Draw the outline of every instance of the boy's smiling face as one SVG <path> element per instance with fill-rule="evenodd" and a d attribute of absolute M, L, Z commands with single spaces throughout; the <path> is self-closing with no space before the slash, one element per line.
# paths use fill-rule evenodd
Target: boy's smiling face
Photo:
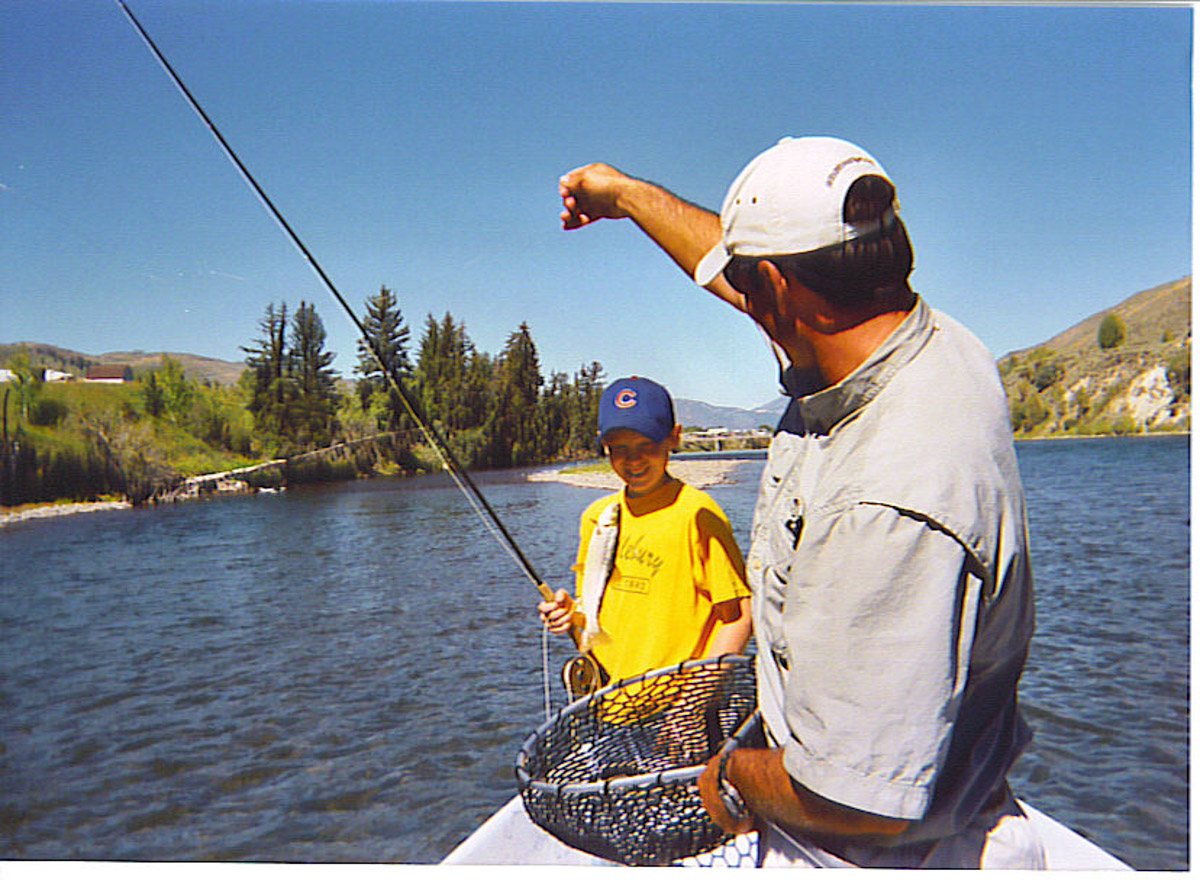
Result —
<path fill-rule="evenodd" d="M 659 443 L 631 429 L 615 429 L 605 436 L 604 444 L 612 469 L 626 485 L 628 494 L 632 497 L 644 496 L 657 489 L 668 480 L 666 469 L 671 451 L 678 445 L 681 429 L 677 424 L 669 436 Z"/>

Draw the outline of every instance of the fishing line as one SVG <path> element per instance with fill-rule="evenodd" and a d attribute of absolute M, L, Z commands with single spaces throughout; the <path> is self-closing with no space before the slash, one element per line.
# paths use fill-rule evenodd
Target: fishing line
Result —
<path fill-rule="evenodd" d="M 376 340 L 370 337 L 365 327 L 326 273 L 243 163 L 124 1 L 115 0 L 191 107 L 201 119 L 245 180 L 306 260 L 338 304 L 345 310 L 364 340 L 409 414 L 416 423 L 441 462 L 486 527 L 548 601 L 554 594 L 543 581 L 470 476 L 461 465 L 446 441 L 423 413 L 419 404 L 408 392 L 392 365 L 386 360 Z"/>
<path fill-rule="evenodd" d="M 542 665 L 543 687 L 544 709 L 546 719 L 549 720 L 551 716 L 551 688 L 549 674 L 549 627 L 543 624 L 542 631 Z"/>

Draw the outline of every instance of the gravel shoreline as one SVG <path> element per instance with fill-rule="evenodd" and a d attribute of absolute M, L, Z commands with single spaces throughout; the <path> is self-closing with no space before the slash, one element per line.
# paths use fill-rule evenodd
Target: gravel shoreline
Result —
<path fill-rule="evenodd" d="M 742 461 L 725 459 L 712 461 L 690 460 L 675 460 L 669 464 L 669 473 L 694 487 L 702 489 L 713 485 L 734 483 L 733 472 Z M 13 510 L 0 509 L 0 527 L 31 520 L 104 510 L 128 509 L 133 506 L 127 501 L 112 501 L 41 505 Z M 615 491 L 621 488 L 621 482 L 611 470 L 563 473 L 569 466 L 539 470 L 527 475 L 527 480 L 538 482 L 557 482 L 578 487 Z"/>
<path fill-rule="evenodd" d="M 0 527 L 15 523 L 29 520 L 69 515 L 104 510 L 127 509 L 133 507 L 128 501 L 116 501 L 112 502 L 90 502 L 46 505 L 26 508 L 18 510 L 0 512 Z"/>
<path fill-rule="evenodd" d="M 702 489 L 713 485 L 734 483 L 733 472 L 743 461 L 734 459 L 710 460 L 673 460 L 668 467 L 669 473 L 693 487 Z M 621 481 L 611 470 L 578 472 L 564 472 L 573 466 L 569 465 L 564 467 L 535 471 L 526 476 L 528 481 L 557 482 L 583 488 L 618 490 L 622 485 Z"/>

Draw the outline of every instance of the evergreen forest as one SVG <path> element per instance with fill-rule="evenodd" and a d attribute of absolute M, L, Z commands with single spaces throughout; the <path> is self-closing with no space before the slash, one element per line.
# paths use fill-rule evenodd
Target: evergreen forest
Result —
<path fill-rule="evenodd" d="M 595 455 L 595 414 L 604 379 L 600 363 L 582 364 L 573 376 L 559 371 L 544 375 L 530 327 L 523 323 L 509 335 L 502 351 L 492 354 L 477 349 L 460 319 L 428 316 L 415 343 L 394 292 L 384 285 L 365 303 L 354 377 L 341 378 L 331 366 L 336 354 L 327 349 L 324 325 L 315 305 L 303 301 L 292 311 L 285 302 L 268 304 L 252 339 L 242 347 L 246 368 L 234 385 L 188 378 L 180 361 L 165 355 L 154 365 L 135 370 L 134 381 L 121 384 L 46 381 L 48 360 L 24 345 L 7 358 L 8 381 L 0 384 L 0 505 L 127 498 L 136 504 L 163 497 L 188 477 L 283 460 L 282 479 L 293 482 L 436 470 L 439 458 L 421 424 L 429 425 L 461 465 L 472 470 L 526 466 Z"/>

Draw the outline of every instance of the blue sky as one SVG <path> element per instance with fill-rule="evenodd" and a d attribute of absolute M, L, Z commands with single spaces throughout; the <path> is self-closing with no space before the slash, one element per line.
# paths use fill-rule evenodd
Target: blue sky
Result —
<path fill-rule="evenodd" d="M 741 166 L 783 135 L 829 134 L 855 141 L 876 155 L 895 179 L 916 253 L 915 288 L 969 326 L 996 356 L 1037 343 L 1138 291 L 1191 274 L 1191 9 L 1185 6 L 490 3 L 280 0 L 128 0 L 130 5 L 219 128 L 348 300 L 357 307 L 383 284 L 395 290 L 416 342 L 428 315 L 453 314 L 480 349 L 495 354 L 523 321 L 529 323 L 545 375 L 599 360 L 610 379 L 633 372 L 658 378 L 678 396 L 750 408 L 776 395 L 773 359 L 753 324 L 689 282 L 631 223 L 608 222 L 566 233 L 559 228 L 557 177 L 586 161 L 605 161 L 714 209 Z M 0 342 L 42 341 L 92 354 L 129 349 L 181 351 L 240 361 L 269 302 L 315 302 L 343 373 L 353 370 L 355 341 L 351 324 L 188 107 L 113 0 L 2 0 L 0 24 Z"/>

